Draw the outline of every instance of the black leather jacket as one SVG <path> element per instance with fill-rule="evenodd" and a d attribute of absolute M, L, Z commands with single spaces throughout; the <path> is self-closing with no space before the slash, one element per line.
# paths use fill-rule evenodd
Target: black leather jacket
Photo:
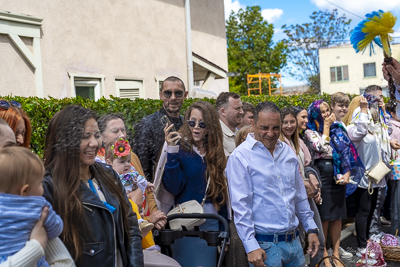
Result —
<path fill-rule="evenodd" d="M 116 252 L 118 247 L 121 254 L 124 267 L 140 267 L 144 266 L 143 259 L 143 253 L 141 243 L 141 239 L 137 219 L 131 208 L 129 209 L 128 218 L 131 241 L 128 245 L 128 238 L 124 231 L 120 206 L 118 200 L 105 188 L 100 185 L 102 191 L 108 203 L 117 209 L 112 213 L 106 208 L 101 200 L 82 182 L 80 186 L 81 195 L 84 209 L 84 220 L 87 227 L 81 232 L 85 233 L 82 253 L 80 259 L 76 262 L 77 266 L 106 266 L 108 267 L 117 266 Z M 53 186 L 51 172 L 46 172 L 43 183 L 44 189 L 44 197 L 51 203 L 53 203 Z M 94 164 L 101 164 L 117 181 L 126 196 L 125 190 L 114 170 L 109 166 L 98 162 Z M 131 206 L 127 198 L 125 203 L 121 204 Z"/>

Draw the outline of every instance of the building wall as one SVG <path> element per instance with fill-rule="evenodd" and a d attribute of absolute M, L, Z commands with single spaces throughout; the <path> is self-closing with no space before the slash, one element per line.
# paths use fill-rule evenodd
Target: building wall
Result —
<path fill-rule="evenodd" d="M 110 0 L 88 1 L 73 0 L 65 1 L 37 0 L 6 0 L 2 2 L 1 9 L 9 12 L 28 14 L 37 17 L 43 18 L 41 29 L 41 44 L 44 96 L 52 96 L 57 98 L 70 97 L 71 93 L 69 73 L 100 74 L 105 76 L 104 85 L 105 96 L 116 95 L 115 77 L 124 77 L 132 79 L 143 80 L 144 92 L 142 96 L 146 98 L 158 98 L 158 81 L 172 75 L 180 77 L 187 83 L 187 65 L 184 0 Z M 7 68 L 0 68 L 0 77 L 8 77 L 0 80 L 0 95 L 8 94 L 7 88 L 13 88 L 13 94 L 27 96 L 36 94 L 33 72 L 6 35 L 0 35 L 0 60 L 7 63 Z M 193 40 L 204 40 L 204 43 L 222 42 L 220 32 L 217 38 L 214 32 L 195 31 Z M 222 63 L 226 57 L 226 40 L 224 50 L 211 52 L 206 56 L 218 55 L 214 59 Z M 214 17 L 214 10 L 205 10 L 206 6 L 200 6 L 210 17 Z M 223 1 L 219 0 L 217 4 L 222 5 L 222 19 L 223 17 Z M 215 45 L 215 49 L 221 49 L 223 45 Z M 212 0 L 207 0 L 211 6 Z"/>
<path fill-rule="evenodd" d="M 363 89 L 369 85 L 378 85 L 383 87 L 387 86 L 387 82 L 384 80 L 382 72 L 383 52 L 379 47 L 374 48 L 376 53 L 369 57 L 369 50 L 364 53 L 356 53 L 354 49 L 351 45 L 345 45 L 336 47 L 320 49 L 319 52 L 320 70 L 321 78 L 321 92 L 331 94 L 337 92 L 342 92 L 354 94 L 360 94 L 360 89 Z M 330 71 L 330 67 L 345 66 L 348 66 L 349 81 L 331 82 Z M 368 63 L 372 63 L 375 62 L 376 72 L 376 77 L 364 77 L 364 73 L 363 64 Z M 400 44 L 394 44 L 392 48 L 393 57 L 400 59 Z"/>
<path fill-rule="evenodd" d="M 191 0 L 191 7 L 192 50 L 197 54 L 207 59 L 227 71 L 228 71 L 227 47 L 225 26 L 224 7 L 224 0 Z M 229 90 L 229 81 L 227 77 L 226 79 L 217 79 L 212 84 L 212 91 L 218 95 L 221 92 Z"/>

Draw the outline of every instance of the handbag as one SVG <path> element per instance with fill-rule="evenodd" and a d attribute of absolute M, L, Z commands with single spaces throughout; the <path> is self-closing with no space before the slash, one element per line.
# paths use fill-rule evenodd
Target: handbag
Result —
<path fill-rule="evenodd" d="M 377 164 L 371 169 L 367 172 L 366 173 L 367 176 L 369 179 L 368 193 L 372 195 L 374 190 L 372 187 L 372 181 L 376 184 L 378 184 L 390 171 L 390 170 L 384 162 L 380 159 L 379 163 Z"/>
<path fill-rule="evenodd" d="M 210 178 L 208 178 L 205 194 L 200 205 L 196 200 L 192 200 L 181 203 L 176 205 L 172 210 L 168 212 L 167 216 L 174 214 L 188 214 L 195 213 L 204 214 L 203 206 L 206 200 L 207 192 L 209 186 Z M 199 226 L 203 224 L 206 219 L 202 219 L 190 218 L 181 219 L 177 218 L 170 221 L 169 224 L 171 230 L 178 231 L 182 230 L 183 225 L 187 230 L 193 230 L 195 226 Z"/>

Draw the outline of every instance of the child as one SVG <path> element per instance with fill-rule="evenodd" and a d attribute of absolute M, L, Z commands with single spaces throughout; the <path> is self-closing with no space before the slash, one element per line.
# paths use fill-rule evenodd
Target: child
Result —
<path fill-rule="evenodd" d="M 120 176 L 121 181 L 125 188 L 127 195 L 138 187 L 144 194 L 146 189 L 150 190 L 154 189 L 154 185 L 146 180 L 146 178 L 139 174 L 131 164 L 131 148 L 129 144 L 126 140 L 119 139 L 114 143 L 112 143 L 106 147 L 105 155 L 106 163 L 112 166 L 113 168 Z M 140 210 L 138 206 L 131 200 L 132 206 L 138 217 L 139 227 L 141 232 L 141 236 L 144 237 L 154 228 L 154 224 L 148 222 L 142 219 L 140 215 Z"/>
<path fill-rule="evenodd" d="M 0 211 L 0 263 L 6 261 L 8 257 L 20 251 L 25 245 L 28 240 L 33 227 L 40 217 L 44 207 L 48 207 L 49 212 L 44 224 L 49 239 L 57 238 L 62 233 L 63 227 L 62 219 L 54 212 L 51 205 L 42 197 L 43 193 L 43 187 L 42 183 L 44 175 L 44 167 L 40 159 L 34 153 L 23 147 L 9 147 L 0 150 Z M 38 261 L 36 266 L 49 266 L 44 256 Z"/>

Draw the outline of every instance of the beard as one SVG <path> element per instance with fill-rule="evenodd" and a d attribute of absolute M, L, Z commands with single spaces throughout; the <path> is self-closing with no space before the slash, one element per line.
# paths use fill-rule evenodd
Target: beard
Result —
<path fill-rule="evenodd" d="M 180 113 L 181 105 L 178 104 L 180 103 L 173 103 L 171 104 L 179 106 L 175 109 L 174 110 L 170 109 L 169 105 L 172 103 L 167 103 L 169 104 L 164 106 L 164 107 L 167 112 L 171 114 L 174 114 L 175 115 Z"/>

